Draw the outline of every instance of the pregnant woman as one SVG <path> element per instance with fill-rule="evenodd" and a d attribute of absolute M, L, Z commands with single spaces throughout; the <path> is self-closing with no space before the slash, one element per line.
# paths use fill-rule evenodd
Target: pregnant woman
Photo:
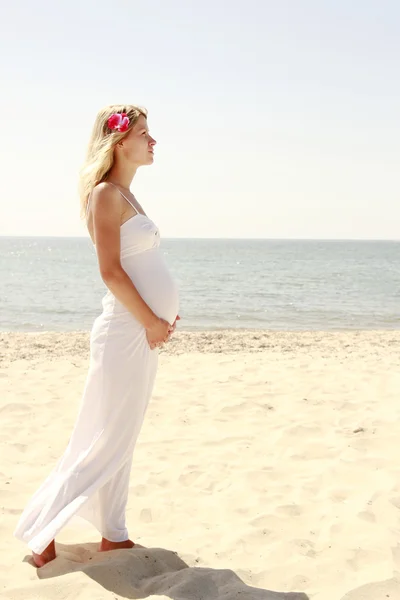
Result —
<path fill-rule="evenodd" d="M 178 291 L 160 250 L 160 233 L 155 223 L 146 215 L 129 188 L 138 167 L 153 164 L 155 140 L 149 134 L 146 110 L 130 105 L 113 105 L 100 111 L 95 122 L 86 161 L 81 173 L 81 207 L 96 251 L 100 274 L 108 289 L 102 302 L 103 310 L 94 322 L 90 337 L 90 365 L 77 419 L 66 450 L 55 468 L 33 496 L 21 516 L 14 535 L 30 546 L 36 566 L 40 567 L 56 557 L 54 537 L 74 515 L 79 515 L 94 525 L 102 536 L 99 551 L 134 547 L 134 542 L 129 539 L 125 516 L 133 451 L 153 389 L 158 364 L 158 348 L 169 340 L 177 325 L 179 304 Z"/>

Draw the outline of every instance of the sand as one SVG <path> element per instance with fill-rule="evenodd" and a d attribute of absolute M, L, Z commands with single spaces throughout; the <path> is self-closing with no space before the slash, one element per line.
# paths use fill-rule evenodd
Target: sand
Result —
<path fill-rule="evenodd" d="M 0 472 L 1 517 L 0 530 L 0 600 L 102 600 L 130 598 L 166 600 L 400 600 L 400 332 L 279 333 L 250 331 L 192 332 L 179 331 L 162 352 L 155 391 L 134 456 L 128 511 L 130 534 L 139 546 L 131 550 L 97 553 L 98 532 L 77 518 L 57 537 L 57 559 L 38 571 L 32 566 L 26 546 L 11 536 L 17 519 L 30 496 L 47 475 L 66 446 L 76 414 L 88 366 L 88 333 L 1 333 L 0 392 L 1 429 Z"/>

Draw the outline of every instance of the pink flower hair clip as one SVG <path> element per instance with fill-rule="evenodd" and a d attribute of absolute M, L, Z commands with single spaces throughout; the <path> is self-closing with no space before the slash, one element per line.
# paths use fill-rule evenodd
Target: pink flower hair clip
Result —
<path fill-rule="evenodd" d="M 109 118 L 107 122 L 108 128 L 113 131 L 117 131 L 121 133 L 127 131 L 130 122 L 129 118 L 126 113 L 113 113 Z"/>

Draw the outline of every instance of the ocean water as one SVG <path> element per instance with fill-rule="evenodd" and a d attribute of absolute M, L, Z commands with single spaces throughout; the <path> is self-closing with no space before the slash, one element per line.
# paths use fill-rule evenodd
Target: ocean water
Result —
<path fill-rule="evenodd" d="M 238 328 L 287 330 L 399 329 L 400 325 L 400 242 L 358 241 L 320 241 L 163 239 L 161 248 L 180 288 L 181 308 L 180 329 L 193 330 Z M 90 330 L 94 319 L 101 311 L 101 300 L 107 289 L 99 276 L 95 252 L 89 238 L 54 238 L 2 237 L 0 241 L 0 275 L 2 286 L 0 302 L 0 331 L 57 331 Z"/>

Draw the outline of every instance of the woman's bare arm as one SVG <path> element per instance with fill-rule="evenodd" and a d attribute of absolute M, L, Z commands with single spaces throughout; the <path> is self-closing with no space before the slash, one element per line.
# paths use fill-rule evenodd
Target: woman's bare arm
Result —
<path fill-rule="evenodd" d="M 142 298 L 130 278 L 122 267 L 120 260 L 120 237 L 121 215 L 121 196 L 118 190 L 109 184 L 103 182 L 94 189 L 91 198 L 91 209 L 93 228 L 93 235 L 96 246 L 100 274 L 107 287 L 112 293 L 142 325 L 146 329 L 150 329 L 157 325 L 159 319 Z"/>

